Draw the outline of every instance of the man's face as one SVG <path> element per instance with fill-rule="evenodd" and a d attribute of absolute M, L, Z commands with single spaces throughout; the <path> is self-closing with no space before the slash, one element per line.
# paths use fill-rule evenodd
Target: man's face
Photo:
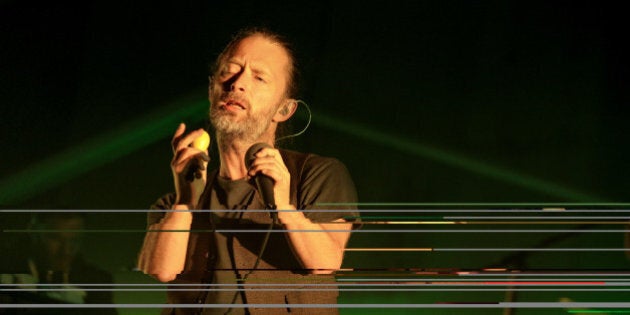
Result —
<path fill-rule="evenodd" d="M 285 49 L 281 46 L 260 35 L 255 35 L 244 38 L 222 62 L 211 84 L 209 96 L 211 104 L 210 115 L 211 121 L 218 133 L 253 142 L 260 139 L 261 135 L 267 133 L 272 135 L 275 130 L 275 125 L 271 126 L 271 121 L 279 106 L 283 102 L 289 76 L 289 58 Z"/>

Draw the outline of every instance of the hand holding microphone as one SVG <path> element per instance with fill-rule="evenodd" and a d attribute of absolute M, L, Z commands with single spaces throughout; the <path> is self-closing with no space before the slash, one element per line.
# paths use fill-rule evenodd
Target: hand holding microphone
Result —
<path fill-rule="evenodd" d="M 270 210 L 274 210 L 277 208 L 275 201 L 273 187 L 274 189 L 274 180 L 270 177 L 266 175 L 259 173 L 254 173 L 254 179 L 258 190 L 263 200 L 265 207 Z M 245 158 L 245 164 L 248 170 L 253 167 L 252 165 L 256 159 L 256 154 L 263 149 L 272 147 L 266 143 L 256 143 L 250 147 L 246 153 Z"/>
<path fill-rule="evenodd" d="M 245 156 L 245 164 L 248 169 L 248 175 L 254 177 L 258 191 L 266 208 L 270 210 L 280 209 L 282 210 L 291 209 L 290 202 L 290 175 L 286 166 L 278 150 L 273 148 L 268 143 L 256 143 L 249 148 Z M 273 219 L 277 220 L 277 212 L 273 211 L 271 214 Z"/>

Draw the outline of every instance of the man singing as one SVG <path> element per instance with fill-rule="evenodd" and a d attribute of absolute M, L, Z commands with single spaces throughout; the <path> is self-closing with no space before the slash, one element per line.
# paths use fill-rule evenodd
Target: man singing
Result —
<path fill-rule="evenodd" d="M 162 232 L 147 232 L 139 260 L 140 269 L 161 281 L 196 286 L 172 287 L 191 289 L 187 291 L 169 291 L 168 298 L 171 304 L 200 304 L 199 308 L 174 307 L 163 312 L 169 314 L 338 314 L 336 307 L 337 290 L 331 273 L 340 268 L 352 227 L 343 217 L 359 216 L 354 207 L 317 207 L 316 203 L 357 203 L 354 185 L 345 166 L 335 159 L 274 148 L 277 126 L 291 117 L 297 108 L 294 55 L 286 41 L 280 36 L 268 30 L 249 29 L 239 33 L 226 47 L 217 59 L 209 87 L 210 119 L 215 131 L 220 160 L 218 169 L 204 172 L 209 159 L 207 152 L 190 145 L 205 132 L 201 129 L 186 133 L 184 123 L 177 128 L 172 143 L 174 155 L 171 165 L 176 192 L 159 199 L 148 216 L 148 229 Z M 253 180 L 255 175 L 272 178 L 274 200 L 278 210 L 276 224 L 266 209 L 265 203 Z M 256 152 L 249 169 L 244 161 L 247 150 L 256 142 L 270 145 Z M 299 307 L 294 304 L 319 304 L 318 308 Z"/>

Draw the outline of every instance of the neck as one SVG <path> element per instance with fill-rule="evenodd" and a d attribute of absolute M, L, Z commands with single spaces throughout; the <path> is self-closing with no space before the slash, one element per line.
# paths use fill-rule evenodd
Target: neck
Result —
<path fill-rule="evenodd" d="M 274 138 L 273 134 L 269 135 L 263 135 L 257 139 L 253 140 L 249 140 L 240 138 L 232 137 L 228 135 L 224 135 L 217 133 L 216 137 L 218 146 L 220 162 L 219 176 L 232 180 L 242 179 L 247 177 L 247 169 L 244 163 L 244 158 L 247 151 L 253 144 L 261 142 L 267 143 L 273 146 L 274 142 Z"/>

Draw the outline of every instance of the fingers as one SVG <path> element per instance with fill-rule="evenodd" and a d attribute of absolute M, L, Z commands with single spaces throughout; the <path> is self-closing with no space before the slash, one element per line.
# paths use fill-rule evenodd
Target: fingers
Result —
<path fill-rule="evenodd" d="M 256 157 L 252 163 L 251 167 L 248 171 L 248 176 L 254 176 L 258 173 L 260 173 L 268 176 L 275 180 L 276 182 L 283 179 L 288 172 L 288 170 L 286 167 L 278 150 L 270 148 L 264 148 L 255 154 Z"/>
<path fill-rule="evenodd" d="M 187 165 L 191 159 L 196 159 L 200 160 L 199 167 L 200 170 L 205 170 L 205 166 L 210 159 L 207 153 L 191 147 L 186 147 L 176 152 L 171 163 L 174 170 L 178 173 L 182 172 Z"/>
<path fill-rule="evenodd" d="M 256 157 L 248 171 L 248 176 L 253 176 L 257 174 L 262 174 L 271 178 L 274 182 L 274 197 L 276 205 L 281 209 L 292 209 L 292 206 L 290 202 L 291 190 L 290 186 L 291 182 L 291 176 L 284 162 L 280 153 L 277 149 L 269 148 L 264 148 L 255 154 Z"/>
<path fill-rule="evenodd" d="M 171 167 L 175 177 L 183 179 L 190 183 L 197 179 L 204 179 L 205 170 L 209 160 L 209 156 L 204 152 L 194 148 L 187 148 L 179 151 L 174 157 L 171 163 Z"/>
<path fill-rule="evenodd" d="M 262 149 L 258 151 L 255 155 L 258 158 L 272 158 L 279 161 L 283 161 L 280 153 L 279 150 L 272 148 L 267 147 Z"/>
<path fill-rule="evenodd" d="M 175 149 L 177 145 L 184 133 L 186 128 L 186 126 L 184 123 L 180 123 L 177 128 L 171 142 L 172 147 L 174 154 L 176 151 Z"/>

